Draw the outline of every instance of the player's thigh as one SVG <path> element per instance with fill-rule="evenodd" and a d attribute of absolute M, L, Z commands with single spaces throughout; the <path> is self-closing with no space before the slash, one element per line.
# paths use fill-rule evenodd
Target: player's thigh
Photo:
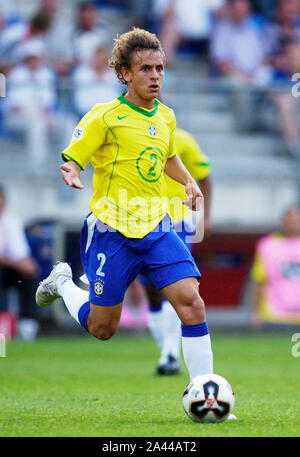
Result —
<path fill-rule="evenodd" d="M 138 260 L 126 246 L 125 237 L 117 231 L 113 231 L 105 230 L 105 224 L 97 224 L 97 220 L 92 213 L 86 219 L 81 234 L 81 258 L 84 269 L 89 282 L 90 289 L 89 298 L 90 303 L 103 307 L 111 307 L 119 304 L 123 302 L 125 293 L 129 285 L 135 278 L 139 272 L 139 264 Z"/>
<path fill-rule="evenodd" d="M 183 324 L 188 325 L 194 325 L 206 321 L 204 302 L 199 293 L 198 280 L 194 277 L 188 277 L 179 280 L 163 288 L 161 291 L 172 304 Z"/>
<path fill-rule="evenodd" d="M 88 319 L 88 327 L 90 332 L 96 336 L 101 337 L 101 339 L 109 339 L 116 331 L 118 327 L 121 315 L 123 302 L 112 306 L 104 306 L 92 304 L 90 306 L 90 313 Z"/>

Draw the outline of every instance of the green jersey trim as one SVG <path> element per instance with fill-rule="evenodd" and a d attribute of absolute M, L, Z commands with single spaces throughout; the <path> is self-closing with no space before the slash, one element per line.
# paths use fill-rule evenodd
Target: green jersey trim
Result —
<path fill-rule="evenodd" d="M 129 101 L 124 97 L 125 93 L 118 97 L 118 100 L 120 100 L 120 102 L 127 105 L 133 109 L 134 110 L 148 117 L 151 117 L 155 115 L 157 111 L 159 104 L 158 100 L 155 100 L 154 105 L 154 109 L 150 111 L 148 111 L 135 105 Z"/>
<path fill-rule="evenodd" d="M 80 170 L 84 170 L 84 169 L 74 158 L 73 159 L 70 155 L 63 153 L 61 154 L 64 161 L 72 160 L 73 161 L 82 169 Z"/>
<path fill-rule="evenodd" d="M 202 162 L 194 162 L 194 165 L 199 166 L 207 167 L 211 167 L 211 164 L 210 163 Z"/>
<path fill-rule="evenodd" d="M 106 196 L 107 197 L 108 197 L 110 189 L 112 179 L 114 172 L 115 167 L 119 153 L 120 146 L 119 145 L 116 135 L 111 127 L 110 127 L 105 119 L 105 115 L 110 112 L 119 107 L 121 105 L 117 105 L 104 113 L 103 116 L 103 120 L 105 124 L 111 133 L 114 138 L 116 145 L 116 153 L 114 162 L 112 168 L 111 174 L 109 180 Z"/>

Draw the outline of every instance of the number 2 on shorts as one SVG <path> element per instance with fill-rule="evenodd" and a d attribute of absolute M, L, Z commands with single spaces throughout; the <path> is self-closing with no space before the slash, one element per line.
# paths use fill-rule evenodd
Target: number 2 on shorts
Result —
<path fill-rule="evenodd" d="M 96 274 L 98 276 L 105 276 L 105 274 L 102 270 L 103 267 L 106 261 L 106 255 L 103 253 L 98 253 L 97 256 L 97 258 L 100 262 L 99 268 L 97 269 Z"/>

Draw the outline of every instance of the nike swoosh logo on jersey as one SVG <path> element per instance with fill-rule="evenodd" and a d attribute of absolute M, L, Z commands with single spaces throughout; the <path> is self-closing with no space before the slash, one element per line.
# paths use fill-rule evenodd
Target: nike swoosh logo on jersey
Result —
<path fill-rule="evenodd" d="M 118 119 L 121 120 L 129 116 L 130 115 L 127 115 L 123 116 L 118 116 Z"/>

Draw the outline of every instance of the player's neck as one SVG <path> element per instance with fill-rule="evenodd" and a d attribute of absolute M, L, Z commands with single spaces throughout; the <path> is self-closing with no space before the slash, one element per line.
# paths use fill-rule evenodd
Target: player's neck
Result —
<path fill-rule="evenodd" d="M 144 108 L 150 110 L 154 109 L 155 105 L 155 98 L 154 98 L 150 100 L 146 100 L 139 96 L 135 93 L 130 93 L 132 92 L 128 91 L 127 92 L 124 96 L 124 98 L 133 104 L 139 107 Z"/>

